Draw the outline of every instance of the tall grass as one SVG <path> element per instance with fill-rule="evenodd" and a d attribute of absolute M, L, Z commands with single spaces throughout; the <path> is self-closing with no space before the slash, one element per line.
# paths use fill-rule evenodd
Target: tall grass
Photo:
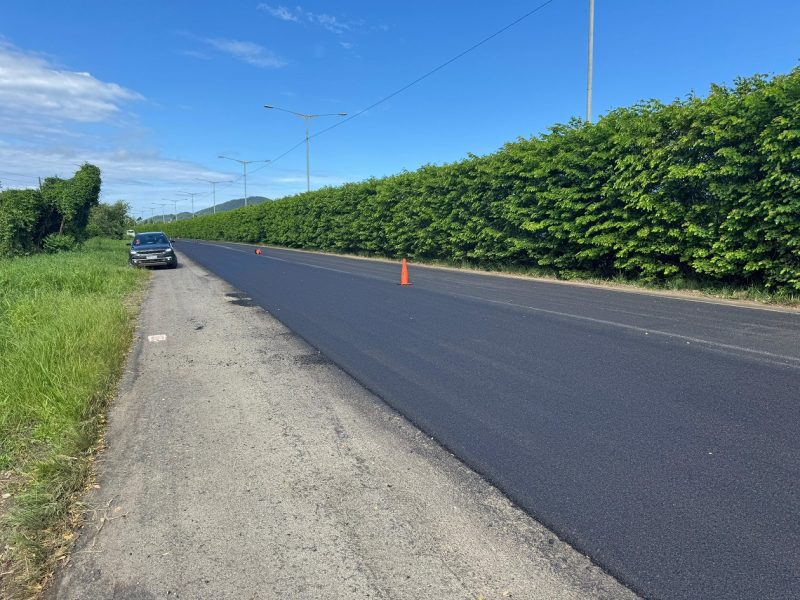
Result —
<path fill-rule="evenodd" d="M 0 577 L 0 596 L 25 596 L 31 589 L 29 584 L 40 580 L 54 551 L 58 548 L 74 496 L 85 484 L 90 452 L 95 443 L 107 399 L 112 391 L 131 340 L 136 303 L 126 300 L 143 287 L 147 273 L 127 267 L 124 241 L 91 240 L 82 250 L 64 254 L 32 256 L 0 261 L 0 475 L 0 492 L 13 494 L 0 507 L 0 566 L 9 561 L 0 572 L 11 572 Z"/>

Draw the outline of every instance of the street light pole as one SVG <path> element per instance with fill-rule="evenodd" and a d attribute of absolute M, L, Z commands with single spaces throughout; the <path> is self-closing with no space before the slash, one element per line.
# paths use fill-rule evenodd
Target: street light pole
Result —
<path fill-rule="evenodd" d="M 162 213 L 162 223 L 166 223 L 166 220 L 164 211 L 164 207 L 167 206 L 168 206 L 168 204 L 158 203 L 153 203 L 156 205 L 161 207 Z"/>
<path fill-rule="evenodd" d="M 309 129 L 309 125 L 310 117 L 304 117 L 305 127 L 306 132 L 305 139 L 306 143 L 307 183 L 307 192 L 310 192 L 310 150 Z"/>
<path fill-rule="evenodd" d="M 588 45 L 588 63 L 587 86 L 587 94 L 586 117 L 587 122 L 591 123 L 592 119 L 592 95 L 593 73 L 593 58 L 594 24 L 594 0 L 589 0 L 589 22 Z"/>
<path fill-rule="evenodd" d="M 176 193 L 187 195 L 191 197 L 191 210 L 192 218 L 196 217 L 195 216 L 194 207 L 194 197 L 200 193 L 194 193 L 190 192 L 181 191 Z"/>
<path fill-rule="evenodd" d="M 171 199 L 163 198 L 161 199 L 165 201 L 168 203 L 172 203 L 174 206 L 175 211 L 174 216 L 174 220 L 177 221 L 177 201 Z"/>
<path fill-rule="evenodd" d="M 214 181 L 208 180 L 198 179 L 198 181 L 202 181 L 208 183 L 212 185 L 213 205 L 213 214 L 216 214 L 216 201 L 215 190 L 216 184 L 223 183 L 233 183 L 229 180 L 225 181 Z M 246 190 L 245 193 L 246 196 Z"/>
<path fill-rule="evenodd" d="M 278 110 L 292 114 L 304 120 L 306 128 L 306 133 L 305 140 L 306 144 L 307 172 L 307 191 L 310 191 L 310 147 L 309 122 L 311 119 L 328 116 L 347 116 L 347 113 L 342 112 L 338 113 L 312 114 L 308 114 L 296 112 L 272 105 L 266 104 L 263 106 L 268 109 Z"/>
<path fill-rule="evenodd" d="M 221 155 L 218 155 L 218 159 L 219 158 L 230 160 L 237 162 L 243 165 L 244 191 L 244 205 L 246 208 L 248 204 L 247 187 L 247 165 L 253 163 L 257 163 L 261 162 L 266 163 L 270 163 L 270 160 L 251 160 L 247 161 L 233 158 Z"/>

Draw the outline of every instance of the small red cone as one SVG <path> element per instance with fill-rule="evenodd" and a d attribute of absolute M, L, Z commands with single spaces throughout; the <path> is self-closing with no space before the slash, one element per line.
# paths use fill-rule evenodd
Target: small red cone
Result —
<path fill-rule="evenodd" d="M 256 248 L 255 250 L 255 254 L 259 255 L 263 253 L 261 249 L 260 248 Z"/>
<path fill-rule="evenodd" d="M 400 286 L 408 286 L 412 285 L 409 280 L 408 267 L 406 258 L 403 258 L 401 265 L 401 277 Z"/>

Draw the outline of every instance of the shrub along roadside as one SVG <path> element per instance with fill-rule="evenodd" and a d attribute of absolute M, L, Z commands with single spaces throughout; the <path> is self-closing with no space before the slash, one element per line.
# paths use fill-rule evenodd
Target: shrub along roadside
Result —
<path fill-rule="evenodd" d="M 0 191 L 0 257 L 29 254 L 43 248 L 48 251 L 55 252 L 71 249 L 86 237 L 85 231 L 91 208 L 98 205 L 101 182 L 100 170 L 95 166 L 87 163 L 81 167 L 70 180 L 53 177 L 46 178 L 39 189 L 10 190 Z"/>
<path fill-rule="evenodd" d="M 0 598 L 32 596 L 55 556 L 63 550 L 74 497 L 86 485 L 92 450 L 98 439 L 107 400 L 112 393 L 131 342 L 138 295 L 147 280 L 147 273 L 127 267 L 126 242 L 92 239 L 78 252 L 0 260 L 0 495 L 12 494 L 0 504 Z"/>
<path fill-rule="evenodd" d="M 714 86 L 706 98 L 692 97 L 665 105 L 654 101 L 613 111 L 592 125 L 578 120 L 554 127 L 545 135 L 510 143 L 494 154 L 440 166 L 425 166 L 413 172 L 310 192 L 243 209 L 165 224 L 168 234 L 194 238 L 267 243 L 281 246 L 501 266 L 544 269 L 561 277 L 617 278 L 669 285 L 682 281 L 793 294 L 800 288 L 800 68 L 786 75 L 741 79 L 732 87 Z"/>

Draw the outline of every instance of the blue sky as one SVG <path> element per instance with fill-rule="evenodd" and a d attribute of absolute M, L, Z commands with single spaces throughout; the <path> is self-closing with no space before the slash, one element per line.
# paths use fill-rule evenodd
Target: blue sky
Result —
<path fill-rule="evenodd" d="M 196 179 L 234 180 L 217 188 L 217 202 L 243 195 L 240 165 L 216 158 L 221 154 L 248 160 L 275 158 L 304 139 L 304 122 L 288 114 L 262 108 L 267 103 L 308 113 L 358 112 L 541 4 L 543 0 L 390 2 L 301 2 L 143 0 L 134 3 L 103 0 L 26 2 L 4 0 L 0 2 L 0 182 L 5 187 L 33 186 L 38 176 L 69 176 L 83 160 L 99 165 L 104 175 L 103 201 L 125 199 L 136 215 L 149 213 L 152 203 L 179 200 L 179 210 L 188 210 L 189 202 L 178 191 L 196 192 L 195 209 L 211 205 L 211 186 Z M 337 184 L 492 152 L 510 140 L 543 132 L 551 125 L 585 113 L 588 0 L 554 0 L 539 12 L 411 89 L 311 142 L 312 188 Z M 800 61 L 800 1 L 674 0 L 596 0 L 594 114 L 652 97 L 667 101 L 693 92 L 704 95 L 711 83 L 731 83 L 736 76 L 786 73 Z M 247 194 L 280 197 L 305 190 L 305 153 L 303 145 L 271 165 L 251 165 Z M 328 117 L 311 122 L 312 134 L 339 119 Z"/>

